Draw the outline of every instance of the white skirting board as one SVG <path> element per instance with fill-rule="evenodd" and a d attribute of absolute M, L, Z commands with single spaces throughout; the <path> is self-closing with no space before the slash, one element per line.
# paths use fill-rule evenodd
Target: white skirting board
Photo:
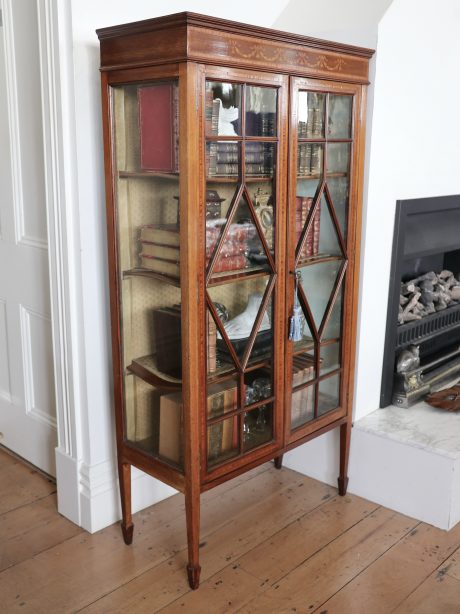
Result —
<path fill-rule="evenodd" d="M 352 431 L 349 470 L 349 492 L 440 528 L 448 530 L 460 521 L 460 415 L 439 412 L 422 403 L 410 409 L 391 407 L 378 410 L 356 422 Z M 319 480 L 337 486 L 339 451 L 338 428 L 285 455 L 284 465 Z"/>
<path fill-rule="evenodd" d="M 57 449 L 56 453 L 57 477 L 61 485 L 58 497 L 58 511 L 65 516 L 89 532 L 93 533 L 110 525 L 121 519 L 121 511 L 119 489 L 116 463 L 107 461 L 91 466 L 77 462 Z M 176 493 L 175 489 L 132 467 L 132 509 L 133 513 L 150 506 Z"/>

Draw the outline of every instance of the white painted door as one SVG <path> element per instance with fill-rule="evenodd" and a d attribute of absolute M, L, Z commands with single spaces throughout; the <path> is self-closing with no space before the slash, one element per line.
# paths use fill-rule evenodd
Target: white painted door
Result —
<path fill-rule="evenodd" d="M 0 443 L 48 473 L 55 475 L 55 449 L 57 440 L 53 367 L 44 170 L 37 3 L 30 0 L 0 0 L 2 20 L 0 47 L 0 433 Z"/>

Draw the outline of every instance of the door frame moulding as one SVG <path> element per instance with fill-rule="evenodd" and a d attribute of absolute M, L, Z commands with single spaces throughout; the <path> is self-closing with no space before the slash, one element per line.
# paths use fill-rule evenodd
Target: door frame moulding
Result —
<path fill-rule="evenodd" d="M 71 9 L 69 3 L 56 2 L 52 0 L 36 0 L 37 6 L 40 59 L 42 114 L 44 149 L 48 245 L 51 298 L 51 308 L 58 442 L 56 457 L 58 508 L 62 514 L 81 526 L 80 481 L 79 477 L 82 453 L 81 428 L 81 408 L 85 406 L 85 375 L 82 344 L 83 330 L 81 275 L 79 252 L 78 193 L 76 172 L 75 121 L 73 90 L 73 61 Z M 12 0 L 0 0 L 3 4 Z"/>

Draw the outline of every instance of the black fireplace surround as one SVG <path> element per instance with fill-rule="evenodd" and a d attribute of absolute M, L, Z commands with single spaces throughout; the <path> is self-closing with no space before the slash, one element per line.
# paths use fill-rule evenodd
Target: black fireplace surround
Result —
<path fill-rule="evenodd" d="M 397 354 L 406 347 L 413 344 L 420 346 L 420 358 L 422 364 L 460 344 L 460 305 L 453 306 L 416 321 L 398 326 L 398 311 L 400 295 L 400 284 L 430 271 L 439 272 L 445 268 L 457 275 L 460 271 L 460 195 L 454 195 L 397 201 L 394 232 L 388 302 L 387 319 L 381 389 L 380 407 L 385 407 L 392 403 L 395 363 Z"/>

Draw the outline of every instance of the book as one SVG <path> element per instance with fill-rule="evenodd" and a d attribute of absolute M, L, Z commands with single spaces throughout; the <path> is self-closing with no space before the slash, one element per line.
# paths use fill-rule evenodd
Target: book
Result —
<path fill-rule="evenodd" d="M 301 252 L 301 258 L 306 258 L 318 255 L 319 251 L 320 228 L 321 208 L 321 203 L 319 203 L 316 209 L 311 225 Z M 309 212 L 313 204 L 313 198 L 310 197 L 296 196 L 296 241 L 298 242 L 307 222 Z"/>
<path fill-rule="evenodd" d="M 160 456 L 181 465 L 183 461 L 183 429 L 182 392 L 176 392 L 160 396 L 159 442 L 158 452 Z"/>
<path fill-rule="evenodd" d="M 179 305 L 178 306 L 158 308 L 153 310 L 153 330 L 156 352 L 156 361 L 158 370 L 167 375 L 180 379 L 182 376 L 182 359 L 181 336 L 181 310 Z"/>
<path fill-rule="evenodd" d="M 141 243 L 145 241 L 145 242 L 161 244 L 167 246 L 180 246 L 180 240 L 179 227 L 175 224 L 163 224 L 161 225 L 149 224 L 141 226 L 139 239 Z"/>
<path fill-rule="evenodd" d="M 143 268 L 172 277 L 176 278 L 180 278 L 180 268 L 179 263 L 172 261 L 167 260 L 154 257 L 140 253 L 140 264 L 141 268 Z"/>
<path fill-rule="evenodd" d="M 140 255 L 162 259 L 178 263 L 180 262 L 180 251 L 179 247 L 173 246 L 164 245 L 160 243 L 156 243 L 147 241 L 141 241 L 140 242 L 142 250 Z"/>
<path fill-rule="evenodd" d="M 150 170 L 162 172 L 178 172 L 178 88 L 173 82 L 138 87 L 139 128 L 140 138 L 140 165 L 143 170 Z"/>

